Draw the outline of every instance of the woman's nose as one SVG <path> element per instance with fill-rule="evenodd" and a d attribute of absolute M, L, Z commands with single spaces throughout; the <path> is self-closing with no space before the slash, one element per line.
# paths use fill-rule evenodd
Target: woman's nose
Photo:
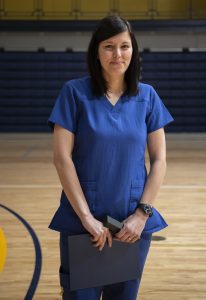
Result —
<path fill-rule="evenodd" d="M 113 52 L 113 56 L 116 57 L 120 57 L 121 55 L 121 49 L 119 48 L 115 48 Z"/>

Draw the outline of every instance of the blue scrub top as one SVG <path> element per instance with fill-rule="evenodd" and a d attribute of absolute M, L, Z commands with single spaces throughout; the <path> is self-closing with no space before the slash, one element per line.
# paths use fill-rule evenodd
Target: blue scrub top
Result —
<path fill-rule="evenodd" d="M 153 87 L 147 84 L 139 83 L 139 91 L 138 95 L 130 97 L 125 93 L 119 99 L 115 105 L 112 105 L 105 95 L 99 98 L 95 97 L 92 92 L 91 78 L 89 76 L 78 79 L 71 80 L 65 83 L 58 97 L 47 124 L 53 127 L 55 123 L 75 134 L 75 139 L 72 157 L 80 183 L 91 212 L 97 219 L 102 220 L 107 215 L 122 221 L 135 211 L 143 193 L 145 183 L 147 179 L 147 171 L 145 165 L 145 151 L 148 134 L 160 128 L 174 120 L 155 91 Z M 80 220 L 72 208 L 68 199 L 63 190 L 62 192 L 59 206 L 48 228 L 70 234 L 76 234 L 86 232 Z M 158 211 L 153 206 L 153 216 L 147 219 L 143 233 L 152 233 L 160 230 L 168 226 Z"/>

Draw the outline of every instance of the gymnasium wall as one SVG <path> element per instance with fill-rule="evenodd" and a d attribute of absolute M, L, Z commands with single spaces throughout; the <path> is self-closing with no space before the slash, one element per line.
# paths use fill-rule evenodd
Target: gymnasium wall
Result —
<path fill-rule="evenodd" d="M 114 13 L 119 14 L 129 19 L 142 19 L 146 20 L 153 19 L 157 20 L 164 19 L 202 19 L 206 17 L 206 2 L 203 0 L 147 0 L 104 0 L 102 1 L 88 0 L 23 0 L 0 0 L 0 19 L 5 20 L 74 20 L 93 20 L 101 18 L 107 14 Z"/>
<path fill-rule="evenodd" d="M 26 32 L 12 32 L 0 32 L 0 48 L 5 48 L 5 51 L 35 51 L 39 48 L 43 48 L 48 51 L 64 51 L 69 48 L 75 51 L 86 51 L 91 36 L 91 32 L 75 32 L 71 31 L 65 32 L 36 32 L 32 31 Z M 165 51 L 170 50 L 179 51 L 183 48 L 187 48 L 204 51 L 206 50 L 206 29 L 205 32 L 195 30 L 176 32 L 160 32 L 148 31 L 146 32 L 140 31 L 135 34 L 141 52 L 145 48 L 149 48 L 153 50 L 158 50 Z"/>

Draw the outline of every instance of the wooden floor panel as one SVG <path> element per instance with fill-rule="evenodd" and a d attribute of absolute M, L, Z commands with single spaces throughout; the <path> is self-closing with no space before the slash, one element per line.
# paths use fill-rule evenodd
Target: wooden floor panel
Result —
<path fill-rule="evenodd" d="M 155 205 L 170 226 L 165 229 L 153 235 L 157 238 L 161 236 L 162 240 L 153 240 L 146 264 L 140 289 L 138 300 L 206 300 L 206 237 L 205 233 L 206 219 L 206 134 L 167 134 L 167 174 Z M 58 242 L 58 233 L 48 230 L 47 226 L 58 205 L 61 189 L 57 175 L 52 162 L 52 134 L 0 134 L 0 203 L 10 208 L 22 216 L 34 229 L 40 241 L 43 256 L 41 277 L 34 298 L 36 300 L 60 300 L 58 276 L 59 261 Z M 0 300 L 23 300 L 33 274 L 35 255 L 33 243 L 30 235 L 21 222 L 12 214 L 0 207 L 0 226 L 3 230 L 7 241 L 7 256 L 5 265 L 0 277 Z"/>

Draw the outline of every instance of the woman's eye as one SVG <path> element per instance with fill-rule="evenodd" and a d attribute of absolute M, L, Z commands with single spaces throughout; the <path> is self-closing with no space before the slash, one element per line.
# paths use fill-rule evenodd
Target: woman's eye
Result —
<path fill-rule="evenodd" d="M 108 49 L 112 49 L 112 45 L 106 45 L 105 48 Z"/>
<path fill-rule="evenodd" d="M 123 45 L 122 48 L 124 49 L 128 49 L 129 47 L 129 45 Z"/>

